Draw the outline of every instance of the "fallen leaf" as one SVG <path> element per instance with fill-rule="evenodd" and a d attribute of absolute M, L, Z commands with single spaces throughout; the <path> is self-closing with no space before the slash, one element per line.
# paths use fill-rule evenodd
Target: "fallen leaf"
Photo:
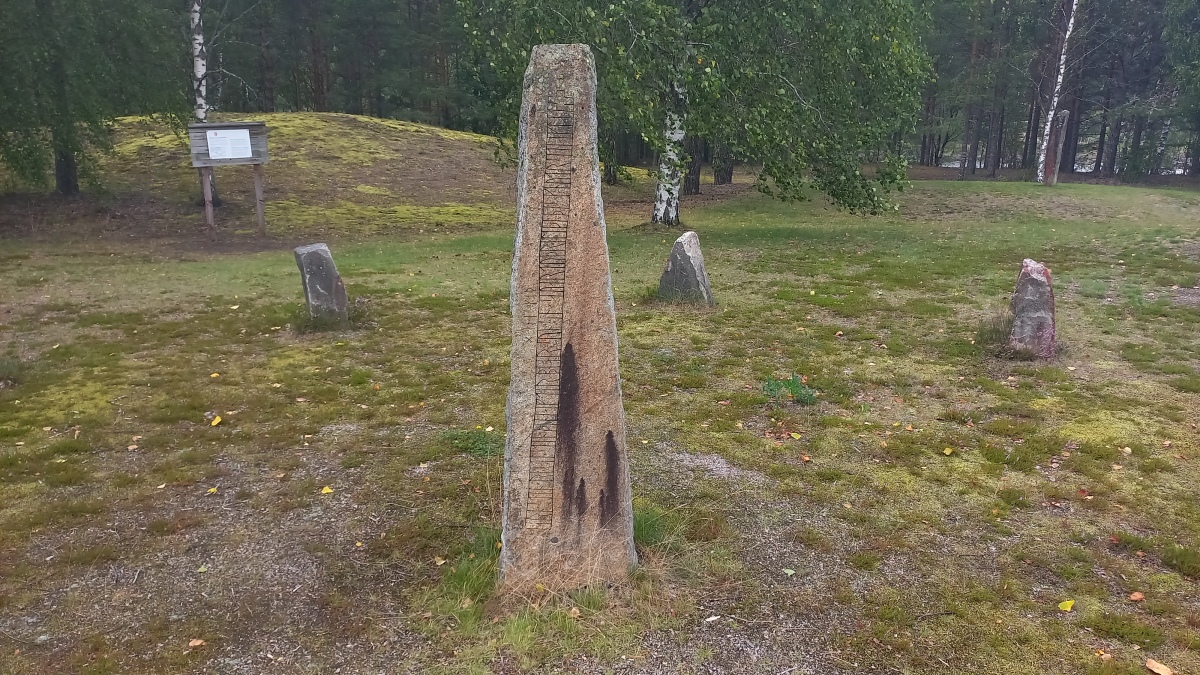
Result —
<path fill-rule="evenodd" d="M 943 454 L 947 456 L 952 455 L 954 451 L 954 449 L 950 447 L 946 447 L 943 451 Z"/>
<path fill-rule="evenodd" d="M 1071 612 L 1075 602 L 1072 598 L 1059 603 L 1058 608 L 1065 612 Z"/>
<path fill-rule="evenodd" d="M 567 614 L 573 618 L 581 618 L 581 612 L 578 607 L 572 607 Z"/>
<path fill-rule="evenodd" d="M 236 310 L 241 306 L 239 305 L 232 305 L 234 306 L 230 306 L 230 310 Z"/>
<path fill-rule="evenodd" d="M 1075 371 L 1076 369 L 1076 367 L 1070 366 L 1068 368 L 1069 371 Z"/>
<path fill-rule="evenodd" d="M 298 403 L 306 402 L 307 399 L 302 397 L 299 397 L 295 399 Z"/>
<path fill-rule="evenodd" d="M 282 383 L 273 383 L 272 386 L 274 388 L 280 388 L 283 386 Z"/>
<path fill-rule="evenodd" d="M 1167 666 L 1152 659 L 1147 659 L 1145 666 L 1149 671 L 1154 673 L 1157 675 L 1174 675 L 1174 670 Z"/>
<path fill-rule="evenodd" d="M 334 492 L 334 491 L 331 487 L 327 486 L 326 486 L 321 489 L 321 494 L 330 494 Z"/>
<path fill-rule="evenodd" d="M 807 455 L 802 455 L 802 461 L 806 463 L 811 462 L 811 458 Z"/>
<path fill-rule="evenodd" d="M 1136 591 L 1127 596 L 1130 601 L 1136 602 L 1144 600 L 1145 596 L 1142 592 Z"/>
<path fill-rule="evenodd" d="M 791 432 L 793 433 L 790 433 L 790 437 L 797 440 L 801 439 L 801 434 L 795 432 Z"/>
<path fill-rule="evenodd" d="M 359 541 L 357 541 L 355 545 L 356 547 L 360 547 L 360 549 L 363 545 L 363 542 Z"/>
<path fill-rule="evenodd" d="M 168 484 L 164 483 L 157 486 L 157 489 L 164 489 L 167 485 Z"/>
<path fill-rule="evenodd" d="M 490 426 L 488 426 L 485 430 L 485 432 L 492 432 L 494 429 L 494 427 Z"/>
<path fill-rule="evenodd" d="M 719 615 L 715 615 L 709 617 L 704 620 L 706 623 L 710 623 L 718 620 L 721 618 Z"/>
<path fill-rule="evenodd" d="M 127 450 L 132 451 L 138 449 L 139 445 L 138 447 L 136 444 L 132 445 L 127 446 Z"/>
<path fill-rule="evenodd" d="M 220 374 L 217 372 L 212 372 L 214 373 L 210 374 L 210 378 L 216 378 L 220 377 Z"/>
<path fill-rule="evenodd" d="M 844 333 L 842 331 L 838 331 L 835 333 L 835 337 L 843 337 Z"/>
<path fill-rule="evenodd" d="M 1163 444 L 1162 444 L 1164 448 L 1170 448 L 1172 445 L 1172 441 L 1168 440 L 1163 442 Z"/>
<path fill-rule="evenodd" d="M 786 576 L 790 577 L 794 575 L 795 574 L 795 570 L 794 569 L 784 568 L 782 571 Z"/>
<path fill-rule="evenodd" d="M 849 503 L 844 503 L 843 506 L 848 509 L 851 509 L 852 507 L 853 506 Z"/>
<path fill-rule="evenodd" d="M 43 427 L 42 430 L 46 432 L 52 431 L 53 428 L 51 427 Z"/>
<path fill-rule="evenodd" d="M 214 427 L 220 424 L 222 420 L 222 416 L 217 415 L 213 419 L 209 425 Z"/>
<path fill-rule="evenodd" d="M 203 565 L 197 569 L 197 573 L 207 573 L 208 571 L 208 567 Z"/>
<path fill-rule="evenodd" d="M 188 642 L 188 647 L 191 648 L 202 646 L 206 644 L 205 640 L 201 639 L 193 639 Z"/>
<path fill-rule="evenodd" d="M 212 487 L 208 489 L 206 494 L 217 494 L 218 492 L 218 488 L 216 487 Z"/>
<path fill-rule="evenodd" d="M 439 557 L 435 557 L 434 559 L 435 565 L 440 566 L 444 565 L 447 561 L 446 559 Z"/>

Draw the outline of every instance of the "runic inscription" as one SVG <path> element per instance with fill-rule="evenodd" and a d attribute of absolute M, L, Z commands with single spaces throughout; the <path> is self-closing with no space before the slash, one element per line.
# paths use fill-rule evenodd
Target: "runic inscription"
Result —
<path fill-rule="evenodd" d="M 575 119 L 573 95 L 556 90 L 551 94 L 548 107 L 544 155 L 542 210 L 539 233 L 538 296 L 536 327 L 535 418 L 529 453 L 530 469 L 525 526 L 530 528 L 549 529 L 552 525 L 555 476 L 555 451 L 558 434 L 558 411 L 563 345 L 563 317 L 566 280 L 566 246 L 569 220 Z"/>

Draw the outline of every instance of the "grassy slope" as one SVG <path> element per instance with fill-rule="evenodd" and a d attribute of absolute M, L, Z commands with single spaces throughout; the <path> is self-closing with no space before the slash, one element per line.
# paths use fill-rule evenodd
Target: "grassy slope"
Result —
<path fill-rule="evenodd" d="M 817 672 L 1140 672 L 1143 653 L 1186 673 L 1200 668 L 1200 532 L 1196 416 L 1200 409 L 1195 295 L 1200 273 L 1197 193 L 1119 187 L 917 183 L 893 217 L 868 219 L 746 195 L 684 211 L 700 234 L 720 306 L 711 312 L 646 304 L 674 233 L 620 225 L 609 232 L 643 567 L 628 588 L 503 604 L 491 598 L 508 351 L 506 294 L 512 229 L 486 218 L 448 233 L 417 217 L 395 238 L 334 242 L 339 266 L 360 306 L 358 327 L 345 333 L 299 333 L 299 287 L 287 252 L 179 258 L 136 246 L 114 250 L 7 241 L 0 262 L 0 520 L 0 639 L 0 670 L 7 672 L 289 672 L 506 669 L 552 663 L 586 671 L 630 657 L 633 671 L 724 669 L 776 672 L 800 664 Z M 1045 260 L 1054 270 L 1065 356 L 1050 364 L 995 358 L 976 333 L 1004 302 L 1022 256 Z M 764 377 L 807 374 L 823 400 L 816 407 L 774 406 L 760 392 Z M 349 213 L 374 163 L 365 161 L 343 182 L 330 208 Z M 186 201 L 187 172 L 153 189 Z M 399 202 L 437 201 L 385 177 Z M 299 202 L 319 205 L 325 194 L 316 187 Z M 365 229 L 388 229 L 374 214 Z"/>

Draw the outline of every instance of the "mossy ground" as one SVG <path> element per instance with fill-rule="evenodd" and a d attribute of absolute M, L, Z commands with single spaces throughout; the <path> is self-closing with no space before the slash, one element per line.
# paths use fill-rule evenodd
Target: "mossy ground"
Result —
<path fill-rule="evenodd" d="M 811 204 L 785 205 L 751 193 L 685 203 L 685 217 L 700 236 L 718 305 L 703 311 L 646 301 L 677 232 L 642 226 L 618 209 L 609 231 L 641 566 L 625 587 L 505 600 L 493 595 L 509 348 L 507 290 L 512 240 L 503 199 L 470 201 L 496 213 L 463 212 L 463 228 L 439 228 L 414 211 L 411 227 L 390 228 L 389 201 L 406 188 L 354 174 L 336 196 L 295 194 L 297 212 L 345 202 L 362 213 L 353 233 L 325 230 L 356 307 L 356 323 L 344 331 L 301 331 L 300 284 L 289 251 L 185 254 L 123 236 L 53 247 L 38 239 L 6 239 L 0 264 L 0 672 L 508 672 L 524 669 L 778 672 L 796 665 L 814 672 L 1120 672 L 1149 655 L 1181 672 L 1200 671 L 1200 438 L 1199 309 L 1183 292 L 1200 282 L 1200 193 L 1082 185 L 916 183 L 891 217 L 859 218 Z M 1063 355 L 1052 363 L 1001 359 L 981 331 L 1005 304 L 1023 256 L 1042 260 L 1054 270 Z M 813 407 L 767 399 L 762 381 L 797 374 L 820 394 Z M 371 150 L 316 147 L 339 172 L 381 161 Z M 155 152 L 162 139 L 118 148 L 119 153 Z M 641 183 L 614 197 L 640 207 Z M 296 217 L 297 234 L 318 233 L 317 221 Z"/>

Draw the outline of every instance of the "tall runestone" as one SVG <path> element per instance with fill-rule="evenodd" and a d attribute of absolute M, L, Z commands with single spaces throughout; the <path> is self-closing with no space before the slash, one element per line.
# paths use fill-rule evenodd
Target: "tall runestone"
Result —
<path fill-rule="evenodd" d="M 660 299 L 672 302 L 682 302 L 701 303 L 710 305 L 714 303 L 710 282 L 706 270 L 697 234 L 689 230 L 679 237 L 674 244 L 660 279 L 658 294 Z"/>
<path fill-rule="evenodd" d="M 314 320 L 323 321 L 345 322 L 348 318 L 348 300 L 346 290 L 327 245 L 322 243 L 298 247 L 294 249 L 295 259 L 300 271 L 307 305 L 310 315 Z"/>
<path fill-rule="evenodd" d="M 1031 354 L 1041 358 L 1054 358 L 1056 344 L 1055 303 L 1050 270 L 1043 263 L 1024 258 L 1010 306 L 1014 319 L 1009 341 L 1010 349 Z"/>
<path fill-rule="evenodd" d="M 512 315 L 511 384 L 508 392 L 502 542 L 499 566 L 502 587 L 512 591 L 537 588 L 568 589 L 625 579 L 636 558 L 633 540 L 632 508 L 617 352 L 617 338 L 597 152 L 594 59 L 586 45 L 542 45 L 534 48 L 524 80 L 519 136 L 518 217 L 510 296 Z"/>

